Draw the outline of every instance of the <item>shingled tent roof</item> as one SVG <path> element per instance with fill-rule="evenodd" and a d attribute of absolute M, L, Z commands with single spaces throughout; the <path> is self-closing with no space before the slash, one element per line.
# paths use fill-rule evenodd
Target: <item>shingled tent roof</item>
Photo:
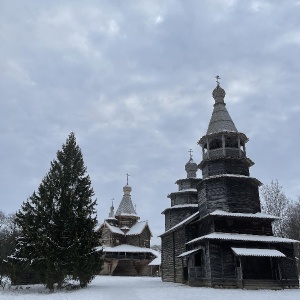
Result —
<path fill-rule="evenodd" d="M 138 217 L 135 210 L 132 202 L 130 192 L 131 192 L 131 188 L 127 183 L 127 185 L 123 187 L 124 194 L 121 201 L 119 206 L 116 212 L 115 216 L 131 216 Z"/>
<path fill-rule="evenodd" d="M 216 88 L 214 90 L 212 94 L 215 101 L 214 108 L 210 121 L 207 132 L 207 134 L 212 134 L 220 132 L 238 132 L 236 127 L 229 114 L 226 108 L 226 105 L 224 101 L 224 98 L 226 94 L 223 88 L 221 88 L 219 84 L 218 84 Z"/>

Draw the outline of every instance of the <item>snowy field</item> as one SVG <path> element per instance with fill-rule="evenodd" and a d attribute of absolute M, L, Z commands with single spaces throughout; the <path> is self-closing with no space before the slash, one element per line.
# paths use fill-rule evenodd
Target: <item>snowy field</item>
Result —
<path fill-rule="evenodd" d="M 102 276 L 97 276 L 91 284 L 87 288 L 79 290 L 49 293 L 40 285 L 33 286 L 28 289 L 5 289 L 0 291 L 0 300 L 36 300 L 34 299 L 45 300 L 59 299 L 66 300 L 110 300 L 115 299 L 124 300 L 167 300 L 171 299 L 186 300 L 200 299 L 207 300 L 211 299 L 216 300 L 261 300 L 259 299 L 268 300 L 295 300 L 300 299 L 300 290 L 282 290 L 278 291 L 264 290 L 257 291 L 241 290 L 232 290 L 189 287 L 181 284 L 167 283 L 162 282 L 160 278 L 144 277 L 124 277 Z"/>

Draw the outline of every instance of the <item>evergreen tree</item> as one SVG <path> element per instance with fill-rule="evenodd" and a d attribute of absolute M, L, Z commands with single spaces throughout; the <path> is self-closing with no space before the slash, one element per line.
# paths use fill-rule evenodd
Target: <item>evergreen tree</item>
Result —
<path fill-rule="evenodd" d="M 22 206 L 21 210 L 16 214 L 16 221 L 21 229 L 21 236 L 18 240 L 15 254 L 11 258 L 17 265 L 21 264 L 28 268 L 32 268 L 51 291 L 56 283 L 60 288 L 66 277 L 70 276 L 74 279 L 79 281 L 81 287 L 86 286 L 101 269 L 102 263 L 102 252 L 99 248 L 100 240 L 98 233 L 94 230 L 97 224 L 95 207 L 97 201 L 92 199 L 94 195 L 90 179 L 87 174 L 80 148 L 76 143 L 75 134 L 71 133 L 61 150 L 57 152 L 57 158 L 51 162 L 50 170 L 43 180 L 38 189 Z"/>

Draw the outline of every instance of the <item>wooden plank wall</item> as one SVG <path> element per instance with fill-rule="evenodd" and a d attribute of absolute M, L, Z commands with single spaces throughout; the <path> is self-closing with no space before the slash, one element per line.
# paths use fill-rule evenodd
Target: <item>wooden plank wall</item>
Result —
<path fill-rule="evenodd" d="M 212 176 L 222 174 L 238 174 L 242 175 L 249 176 L 249 169 L 247 161 L 243 159 L 224 158 L 222 159 L 210 160 L 206 162 L 203 163 L 203 167 L 202 172 L 203 179 L 209 176 Z"/>
<path fill-rule="evenodd" d="M 271 220 L 265 219 L 258 220 L 241 218 L 231 218 L 223 216 L 217 217 L 215 215 L 214 226 L 215 232 L 234 233 L 247 234 L 266 235 L 273 236 L 272 229 Z"/>
<path fill-rule="evenodd" d="M 254 213 L 261 211 L 260 207 L 260 203 L 258 187 L 258 183 L 254 179 L 250 178 L 230 178 L 228 177 L 223 179 L 225 184 L 227 188 L 227 195 L 226 195 L 228 203 L 229 208 L 231 212 Z"/>
<path fill-rule="evenodd" d="M 126 238 L 125 243 L 131 245 L 139 247 L 145 247 L 150 248 L 150 241 L 151 237 L 150 232 L 147 227 L 141 232 L 141 234 L 135 235 L 127 235 Z"/>
<path fill-rule="evenodd" d="M 185 208 L 178 208 L 169 210 L 165 212 L 165 232 L 190 216 L 196 212 L 197 212 L 198 208 L 196 207 L 189 207 Z"/>
<path fill-rule="evenodd" d="M 260 212 L 260 202 L 259 198 L 258 185 L 255 180 L 251 178 L 229 177 L 220 177 L 201 182 L 198 186 L 198 196 L 200 217 L 205 215 L 218 209 L 226 211 L 234 212 L 253 213 Z"/>
<path fill-rule="evenodd" d="M 182 258 L 178 258 L 179 255 L 186 251 L 185 242 L 186 242 L 185 237 L 185 229 L 183 226 L 181 229 L 175 232 L 174 233 L 174 244 L 175 242 L 174 254 L 175 258 L 174 263 L 175 272 L 174 281 L 178 283 L 182 283 L 183 281 L 183 269 Z"/>
<path fill-rule="evenodd" d="M 175 275 L 174 270 L 174 245 L 173 234 L 171 233 L 162 237 L 162 262 L 161 266 L 162 278 L 163 281 L 168 281 L 173 282 L 174 280 Z"/>

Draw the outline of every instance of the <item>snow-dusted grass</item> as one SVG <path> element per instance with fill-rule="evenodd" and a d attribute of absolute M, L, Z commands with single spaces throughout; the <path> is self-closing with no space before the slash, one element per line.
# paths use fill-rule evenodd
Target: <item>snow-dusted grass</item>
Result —
<path fill-rule="evenodd" d="M 38 285 L 32 286 L 28 289 L 8 289 L 0 290 L 0 299 L 3 300 L 47 300 L 57 299 L 68 300 L 110 300 L 114 299 L 123 300 L 171 300 L 175 299 L 182 300 L 191 300 L 196 299 L 211 300 L 209 299 L 218 300 L 274 300 L 278 299 L 283 300 L 295 300 L 300 299 L 300 290 L 282 290 L 278 291 L 266 290 L 260 290 L 256 291 L 231 289 L 221 289 L 201 288 L 191 287 L 179 284 L 162 282 L 160 278 L 154 277 L 126 277 L 104 276 L 97 276 L 91 284 L 87 288 L 78 290 L 68 291 L 59 291 L 52 293 L 47 292 L 42 285 Z"/>

